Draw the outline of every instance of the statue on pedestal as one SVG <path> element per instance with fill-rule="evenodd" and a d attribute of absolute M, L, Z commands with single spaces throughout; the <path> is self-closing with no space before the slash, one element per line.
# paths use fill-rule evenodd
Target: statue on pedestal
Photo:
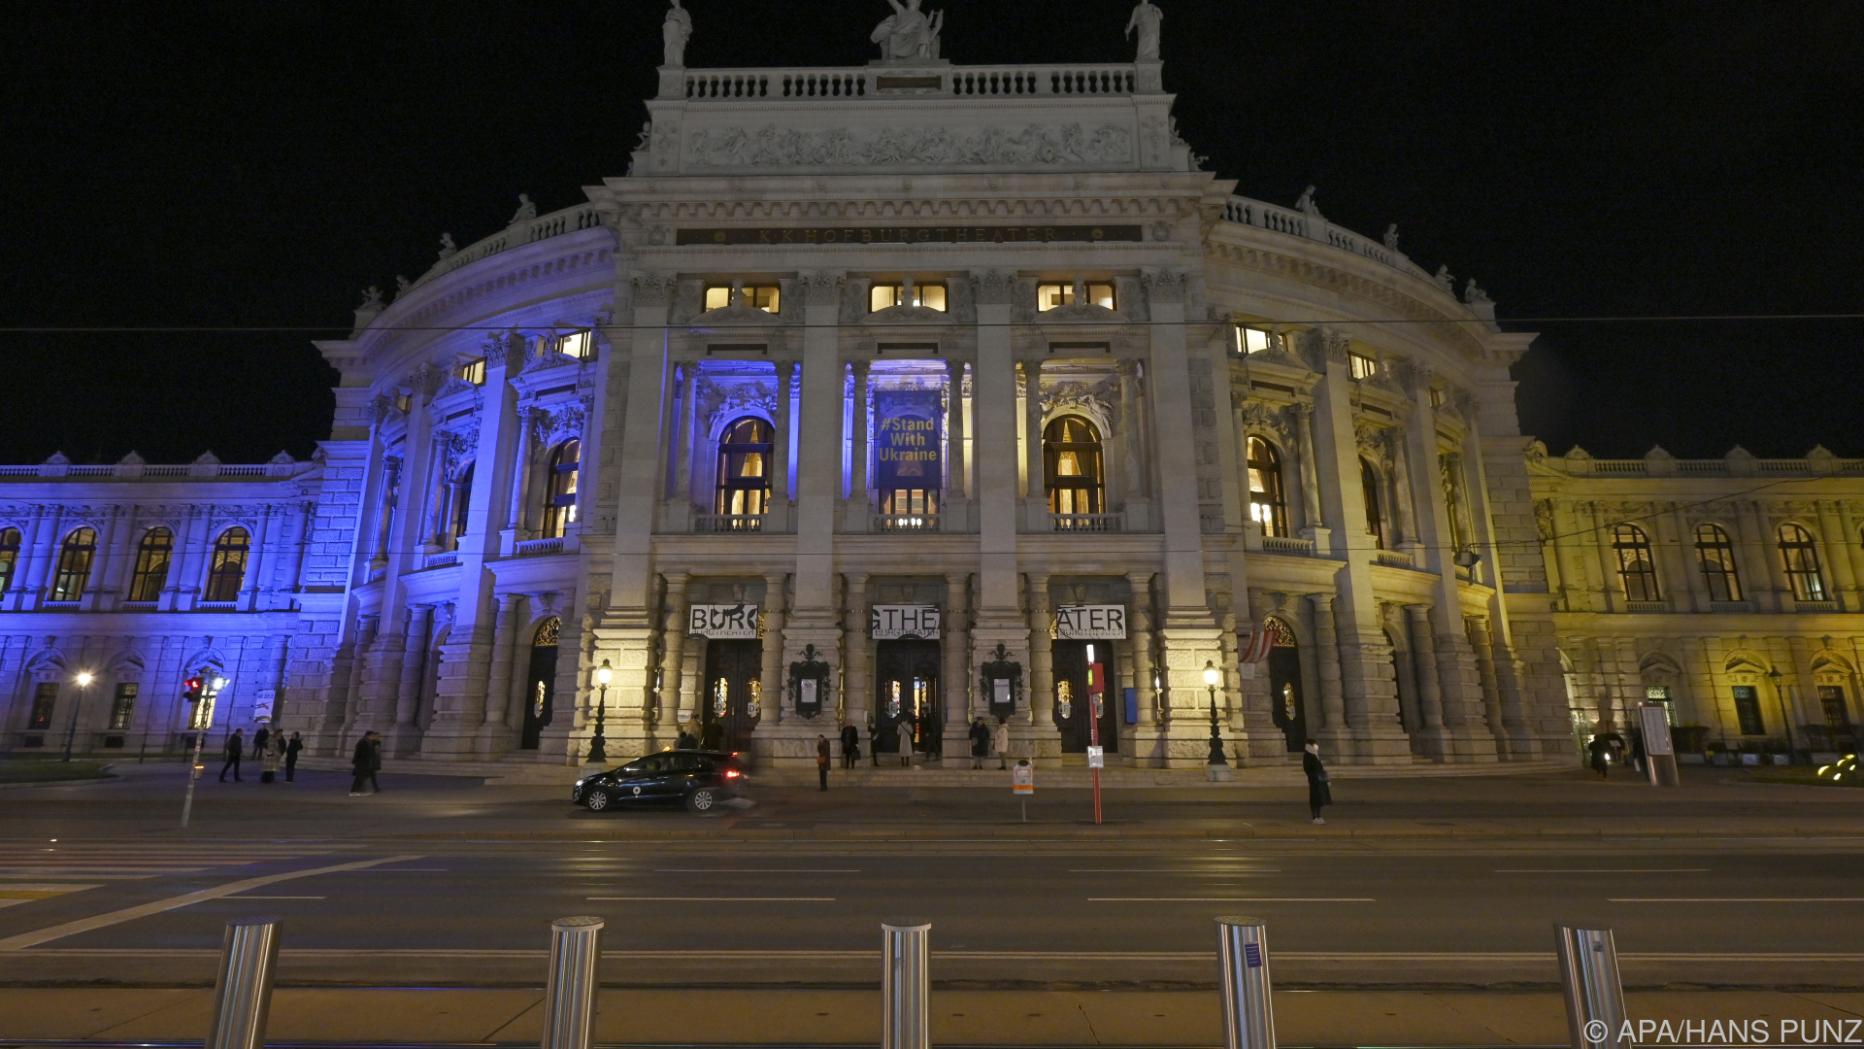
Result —
<path fill-rule="evenodd" d="M 1125 33 L 1130 39 L 1136 30 L 1138 34 L 1138 47 L 1137 62 L 1160 62 L 1160 32 L 1163 15 L 1162 10 L 1150 0 L 1141 0 L 1133 10 Z"/>
<path fill-rule="evenodd" d="M 665 52 L 663 65 L 668 68 L 683 68 L 686 47 L 692 35 L 693 25 L 690 13 L 682 7 L 682 0 L 674 0 L 663 24 L 663 39 Z"/>
<path fill-rule="evenodd" d="M 929 15 L 921 10 L 922 0 L 887 0 L 896 13 L 882 21 L 870 36 L 871 41 L 881 45 L 883 61 L 937 60 L 940 56 L 940 36 L 943 24 L 943 11 Z"/>
<path fill-rule="evenodd" d="M 512 217 L 509 224 L 514 224 L 535 219 L 538 215 L 537 205 L 527 195 L 521 192 L 518 196 L 519 205 Z"/>

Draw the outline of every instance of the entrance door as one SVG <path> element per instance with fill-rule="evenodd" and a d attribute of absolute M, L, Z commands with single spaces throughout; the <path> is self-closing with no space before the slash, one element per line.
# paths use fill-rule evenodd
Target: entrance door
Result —
<path fill-rule="evenodd" d="M 534 636 L 531 651 L 525 698 L 525 712 L 521 740 L 521 749 L 539 749 L 542 729 L 551 723 L 560 629 L 560 619 L 552 618 L 541 624 Z"/>
<path fill-rule="evenodd" d="M 761 683 L 762 643 L 755 640 L 710 640 L 707 644 L 705 682 L 706 689 L 701 722 L 707 726 L 718 723 L 723 730 L 722 745 L 725 750 L 742 750 L 748 748 L 751 735 L 761 715 Z"/>
<path fill-rule="evenodd" d="M 1307 740 L 1299 652 L 1292 632 L 1277 620 L 1269 619 L 1266 626 L 1276 632 L 1268 660 L 1271 693 L 1270 698 L 1273 722 L 1284 731 L 1286 748 L 1290 753 L 1301 752 Z"/>
<path fill-rule="evenodd" d="M 1117 753 L 1118 697 L 1112 682 L 1119 680 L 1113 660 L 1113 644 L 1107 641 L 1096 642 L 1057 640 L 1052 643 L 1053 673 L 1056 692 L 1054 699 L 1054 720 L 1060 731 L 1063 752 L 1084 754 L 1091 743 L 1089 677 L 1088 669 L 1092 662 L 1100 662 L 1107 689 L 1101 698 L 1099 717 L 1099 744 L 1109 753 Z"/>
<path fill-rule="evenodd" d="M 942 743 L 942 715 L 938 698 L 940 644 L 936 641 L 910 640 L 884 640 L 876 643 L 876 717 L 877 749 L 883 753 L 899 753 L 897 727 L 902 720 L 911 720 L 915 750 L 921 753 L 940 750 Z"/>

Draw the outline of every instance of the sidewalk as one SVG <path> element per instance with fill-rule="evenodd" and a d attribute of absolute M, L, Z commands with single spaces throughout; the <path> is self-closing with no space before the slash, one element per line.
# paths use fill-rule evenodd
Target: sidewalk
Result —
<path fill-rule="evenodd" d="M 1174 1046 L 1222 1044 L 1218 993 L 1210 991 L 1115 992 L 934 990 L 931 1000 L 932 1040 L 938 1044 Z M 1278 1039 L 1284 1045 L 1556 1045 L 1566 1043 L 1564 1008 L 1557 992 L 1279 991 L 1273 1000 Z M 607 988 L 598 996 L 597 1041 L 636 1043 L 878 1044 L 881 1004 L 878 990 L 799 991 L 726 989 L 678 991 Z M 274 1041 L 494 1042 L 538 1044 L 542 1025 L 541 989 L 285 989 L 275 992 L 267 1034 Z M 207 1032 L 212 992 L 206 989 L 0 988 L 0 1037 L 143 1041 L 200 1039 Z M 1851 1021 L 1864 1016 L 1864 992 L 1665 991 L 1628 994 L 1633 1019 L 1736 1020 L 1780 1019 Z"/>

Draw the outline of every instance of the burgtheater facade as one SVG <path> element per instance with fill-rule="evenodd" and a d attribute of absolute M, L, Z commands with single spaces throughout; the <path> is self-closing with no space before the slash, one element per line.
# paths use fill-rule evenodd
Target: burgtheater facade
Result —
<path fill-rule="evenodd" d="M 939 58 L 938 22 L 907 5 L 873 33 L 883 59 L 843 69 L 685 69 L 686 12 L 668 15 L 666 63 L 628 174 L 588 188 L 586 204 L 539 216 L 527 203 L 506 229 L 442 257 L 387 304 L 370 292 L 348 338 L 318 343 L 341 375 L 333 430 L 311 463 L 0 467 L 0 668 L 7 748 L 173 748 L 202 716 L 180 700 L 181 680 L 197 672 L 228 677 L 215 729 L 267 717 L 334 755 L 372 728 L 409 759 L 576 764 L 586 755 L 599 711 L 611 755 L 667 746 L 694 720 L 763 763 L 803 763 L 846 722 L 959 762 L 973 718 L 1007 718 L 1017 748 L 1047 765 L 1077 759 L 1097 739 L 1111 765 L 1203 766 L 1215 713 L 1230 761 L 1279 764 L 1313 738 L 1338 761 L 1514 761 L 1570 753 L 1575 725 L 1619 724 L 1661 675 L 1680 717 L 1741 735 L 1856 714 L 1864 463 L 1824 458 L 1619 466 L 1546 452 L 1518 431 L 1510 370 L 1533 336 L 1500 331 L 1488 297 L 1323 217 L 1310 190 L 1292 209 L 1237 195 L 1178 138 L 1157 49 L 1157 8 L 1139 5 L 1135 63 L 976 67 Z M 1739 583 L 1714 575 L 1723 547 L 1696 543 L 1702 524 L 1722 530 Z M 1767 685 L 1758 725 L 1741 696 Z"/>

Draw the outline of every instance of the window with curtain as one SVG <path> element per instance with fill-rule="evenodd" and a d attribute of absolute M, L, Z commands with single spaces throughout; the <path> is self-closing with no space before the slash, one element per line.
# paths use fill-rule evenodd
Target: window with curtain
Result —
<path fill-rule="evenodd" d="M 243 583 L 250 549 L 250 535 L 245 529 L 238 527 L 225 529 L 215 541 L 212 552 L 207 583 L 203 601 L 215 603 L 228 603 L 236 601 Z"/>
<path fill-rule="evenodd" d="M 1617 559 L 1625 600 L 1636 602 L 1655 602 L 1661 600 L 1651 544 L 1646 533 L 1638 527 L 1627 524 L 1618 524 L 1613 529 L 1613 548 Z"/>
<path fill-rule="evenodd" d="M 1827 600 L 1828 596 L 1823 579 L 1819 553 L 1815 539 L 1805 528 L 1796 524 L 1787 524 L 1780 527 L 1778 534 L 1779 544 L 1791 590 L 1796 600 L 1810 602 Z"/>
<path fill-rule="evenodd" d="M 1078 416 L 1062 416 L 1049 423 L 1042 433 L 1046 488 L 1050 512 L 1057 515 L 1092 515 L 1105 513 L 1105 484 L 1101 438 L 1096 428 L 1087 420 Z"/>
<path fill-rule="evenodd" d="M 167 580 L 173 553 L 173 533 L 168 529 L 159 527 L 148 530 L 140 541 L 127 601 L 138 603 L 149 603 L 157 601 Z"/>
<path fill-rule="evenodd" d="M 16 528 L 0 529 L 0 595 L 11 588 L 15 573 L 22 536 L 20 530 Z"/>
<path fill-rule="evenodd" d="M 1765 734 L 1765 725 L 1760 706 L 1757 688 L 1753 686 L 1737 685 L 1732 688 L 1732 696 L 1740 732 L 1744 735 L 1759 736 Z"/>
<path fill-rule="evenodd" d="M 468 462 L 451 484 L 450 499 L 449 532 L 454 547 L 468 533 L 471 505 L 471 491 L 476 463 Z"/>
<path fill-rule="evenodd" d="M 774 447 L 774 430 L 763 418 L 747 417 L 734 422 L 725 429 L 718 442 L 714 513 L 729 516 L 758 516 L 767 512 Z"/>
<path fill-rule="evenodd" d="M 1281 456 L 1276 446 L 1261 437 L 1250 436 L 1247 441 L 1247 464 L 1251 518 L 1259 524 L 1265 536 L 1284 537 L 1289 535 Z"/>
<path fill-rule="evenodd" d="M 1366 515 L 1366 529 L 1373 541 L 1376 549 L 1382 550 L 1386 549 L 1386 539 L 1383 527 L 1383 518 L 1380 494 L 1380 482 L 1378 473 L 1369 461 L 1361 458 L 1361 473 L 1362 489 Z"/>
<path fill-rule="evenodd" d="M 116 685 L 112 701 L 108 725 L 110 731 L 127 731 L 132 727 L 134 709 L 139 690 L 139 684 L 132 682 L 121 682 Z"/>
<path fill-rule="evenodd" d="M 560 538 L 566 535 L 568 528 L 576 519 L 576 503 L 580 457 L 580 440 L 571 439 L 562 443 L 553 452 L 548 460 L 542 538 Z"/>
<path fill-rule="evenodd" d="M 1711 600 L 1715 602 L 1734 602 L 1742 600 L 1742 590 L 1740 586 L 1732 541 L 1726 531 L 1717 525 L 1704 523 L 1695 528 L 1695 547 L 1697 557 Z"/>
<path fill-rule="evenodd" d="M 79 600 L 87 584 L 95 556 L 97 535 L 94 529 L 83 527 L 75 530 L 66 537 L 61 547 L 49 600 L 56 602 L 75 602 Z"/>

